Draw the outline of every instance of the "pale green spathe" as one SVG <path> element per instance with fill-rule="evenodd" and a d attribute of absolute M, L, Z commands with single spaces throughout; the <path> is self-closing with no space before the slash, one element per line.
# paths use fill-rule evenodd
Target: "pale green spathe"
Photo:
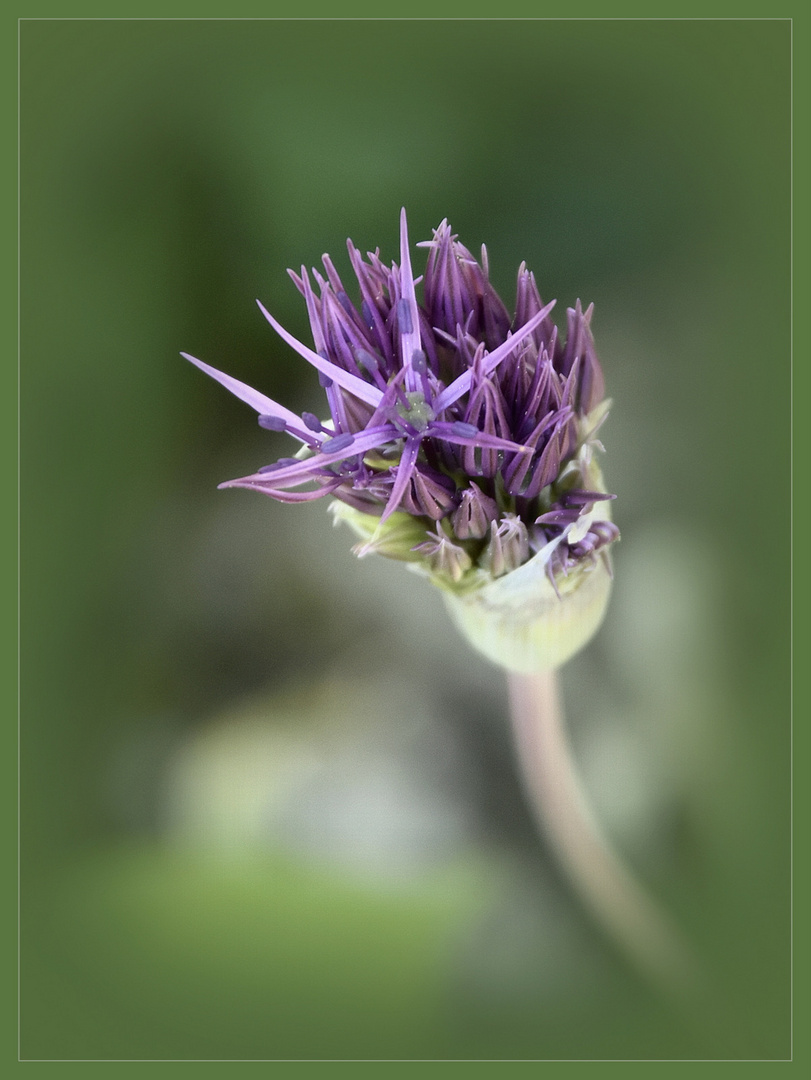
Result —
<path fill-rule="evenodd" d="M 612 581 L 606 562 L 602 559 L 556 579 L 560 596 L 555 591 L 546 572 L 546 559 L 541 552 L 521 567 L 466 594 L 443 591 L 443 599 L 455 623 L 471 645 L 493 662 L 511 671 L 526 674 L 556 669 L 586 645 L 601 624 L 605 614 Z"/>
<path fill-rule="evenodd" d="M 426 537 L 424 524 L 406 513 L 396 512 L 381 527 L 379 519 L 335 501 L 331 507 L 336 523 L 346 522 L 364 542 L 355 548 L 357 555 L 373 552 L 408 562 L 411 568 L 439 588 L 452 619 L 470 644 L 494 663 L 510 671 L 526 674 L 558 669 L 588 643 L 601 624 L 606 611 L 612 583 L 608 558 L 603 556 L 592 562 L 587 560 L 566 574 L 556 574 L 557 592 L 546 572 L 552 551 L 563 537 L 553 540 L 522 566 L 497 578 L 478 568 L 472 568 L 457 583 L 440 573 L 432 573 L 420 555 L 413 550 L 415 543 Z M 576 526 L 584 536 L 596 514 L 594 510 Z M 602 478 L 592 461 L 595 485 L 602 489 Z M 608 503 L 600 500 L 601 518 L 609 518 Z"/>

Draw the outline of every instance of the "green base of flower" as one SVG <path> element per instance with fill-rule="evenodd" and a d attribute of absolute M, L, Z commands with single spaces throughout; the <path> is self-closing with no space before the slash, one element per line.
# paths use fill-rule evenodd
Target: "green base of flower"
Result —
<path fill-rule="evenodd" d="M 481 568 L 470 568 L 455 580 L 447 574 L 436 572 L 414 547 L 426 536 L 425 521 L 404 513 L 395 513 L 381 526 L 379 519 L 336 501 L 330 506 L 336 523 L 347 523 L 363 542 L 355 547 L 356 554 L 376 553 L 409 563 L 409 567 L 440 589 L 450 615 L 468 642 L 494 663 L 512 672 L 528 674 L 553 670 L 561 666 L 587 644 L 603 621 L 612 585 L 607 552 L 565 574 L 557 574 L 554 587 L 548 575 L 548 551 L 541 552 L 516 569 L 496 578 Z"/>
<path fill-rule="evenodd" d="M 378 554 L 394 560 L 415 563 L 423 561 L 422 555 L 413 549 L 427 538 L 426 519 L 418 518 L 404 512 L 395 512 L 383 523 L 378 516 L 359 511 L 342 502 L 335 500 L 329 506 L 335 526 L 342 523 L 347 524 L 362 542 L 352 549 L 356 555 Z"/>
<path fill-rule="evenodd" d="M 589 642 L 603 621 L 612 585 L 607 560 L 599 559 L 594 565 L 557 578 L 559 597 L 546 574 L 545 565 L 533 559 L 518 569 L 466 595 L 443 591 L 445 604 L 454 622 L 471 645 L 494 663 L 512 672 L 527 674 L 557 669 Z"/>

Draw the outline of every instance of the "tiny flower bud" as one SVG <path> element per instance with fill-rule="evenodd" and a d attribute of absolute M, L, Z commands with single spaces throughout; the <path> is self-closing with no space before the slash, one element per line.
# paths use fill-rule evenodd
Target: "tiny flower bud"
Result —
<path fill-rule="evenodd" d="M 472 567 L 472 561 L 463 548 L 453 543 L 444 533 L 439 522 L 436 526 L 436 535 L 430 534 L 427 540 L 415 546 L 413 550 L 426 559 L 434 573 L 448 578 L 455 583 L 459 582 L 466 571 Z"/>
<path fill-rule="evenodd" d="M 498 507 L 495 501 L 484 494 L 476 484 L 472 484 L 462 492 L 460 506 L 453 514 L 451 519 L 455 535 L 460 539 L 483 539 L 487 534 L 491 522 L 495 521 L 498 514 Z"/>
<path fill-rule="evenodd" d="M 485 557 L 489 564 L 492 577 L 497 578 L 516 569 L 526 561 L 529 551 L 527 527 L 515 514 L 505 514 L 499 523 L 493 522 L 491 526 L 491 537 Z"/>

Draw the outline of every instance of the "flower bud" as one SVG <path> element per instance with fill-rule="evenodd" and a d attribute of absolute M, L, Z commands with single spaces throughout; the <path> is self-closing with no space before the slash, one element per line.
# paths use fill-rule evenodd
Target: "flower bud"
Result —
<path fill-rule="evenodd" d="M 485 557 L 485 561 L 495 579 L 515 570 L 527 560 L 529 552 L 528 535 L 527 528 L 517 515 L 508 513 L 498 523 L 494 521 L 491 526 L 491 537 Z"/>
<path fill-rule="evenodd" d="M 477 484 L 472 483 L 461 494 L 460 507 L 452 514 L 452 523 L 455 534 L 460 540 L 473 539 L 483 539 L 488 533 L 491 522 L 495 521 L 499 513 L 497 503 L 491 498 L 483 493 Z"/>
<path fill-rule="evenodd" d="M 472 560 L 465 550 L 460 546 L 452 541 L 442 530 L 441 524 L 437 522 L 435 533 L 429 533 L 427 540 L 415 546 L 414 552 L 426 559 L 433 573 L 451 581 L 455 584 L 460 582 L 463 576 L 472 567 Z"/>

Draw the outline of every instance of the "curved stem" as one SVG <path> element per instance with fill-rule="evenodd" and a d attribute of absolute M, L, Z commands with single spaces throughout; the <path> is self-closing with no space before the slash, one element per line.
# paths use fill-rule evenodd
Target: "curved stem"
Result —
<path fill-rule="evenodd" d="M 513 731 L 523 780 L 538 824 L 553 848 L 576 891 L 599 925 L 645 977 L 664 990 L 684 995 L 696 991 L 700 979 L 688 945 L 683 941 L 678 930 L 648 896 L 611 849 L 588 807 L 578 779 L 564 725 L 555 671 L 530 675 L 508 674 Z"/>

